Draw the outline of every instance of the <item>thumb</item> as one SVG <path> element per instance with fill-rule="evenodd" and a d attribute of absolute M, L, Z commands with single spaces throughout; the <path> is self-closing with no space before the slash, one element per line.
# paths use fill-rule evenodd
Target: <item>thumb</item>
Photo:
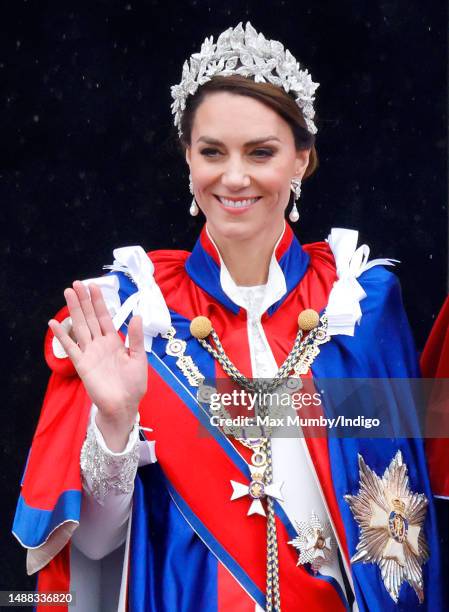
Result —
<path fill-rule="evenodd" d="M 128 328 L 129 348 L 129 353 L 131 358 L 136 358 L 140 356 L 145 353 L 144 346 L 144 340 L 143 331 L 142 320 L 141 316 L 137 315 L 132 317 L 129 324 Z"/>

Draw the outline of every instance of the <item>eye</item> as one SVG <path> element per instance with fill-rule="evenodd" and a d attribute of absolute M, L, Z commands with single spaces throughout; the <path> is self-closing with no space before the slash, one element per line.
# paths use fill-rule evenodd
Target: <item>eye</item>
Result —
<path fill-rule="evenodd" d="M 216 157 L 215 153 L 219 153 L 220 152 L 216 149 L 212 148 L 206 148 L 200 151 L 201 155 L 203 155 L 207 157 Z"/>
<path fill-rule="evenodd" d="M 271 149 L 263 149 L 259 148 L 251 152 L 251 155 L 258 158 L 270 157 L 274 155 L 274 151 Z M 205 148 L 200 151 L 201 155 L 208 157 L 215 157 L 221 153 L 217 149 L 213 148 Z"/>
<path fill-rule="evenodd" d="M 257 149 L 252 152 L 252 154 L 256 157 L 269 157 L 274 155 L 274 151 L 271 149 Z"/>

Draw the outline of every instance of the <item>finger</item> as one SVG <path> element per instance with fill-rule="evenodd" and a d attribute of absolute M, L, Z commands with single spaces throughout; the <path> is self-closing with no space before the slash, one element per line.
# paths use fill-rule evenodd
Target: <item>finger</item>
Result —
<path fill-rule="evenodd" d="M 144 339 L 142 322 L 142 318 L 138 315 L 131 318 L 131 320 L 128 326 L 129 349 L 129 353 L 131 358 L 136 358 L 141 357 L 145 353 L 144 344 Z"/>
<path fill-rule="evenodd" d="M 112 333 L 116 333 L 111 316 L 103 298 L 102 291 L 95 285 L 93 284 L 89 286 L 91 297 L 92 304 L 100 327 L 103 334 Z"/>
<path fill-rule="evenodd" d="M 72 321 L 72 327 L 73 333 L 81 349 L 84 350 L 87 344 L 90 343 L 92 338 L 90 330 L 86 322 L 85 317 L 80 304 L 77 293 L 71 288 L 69 288 L 64 291 L 64 295 Z"/>
<path fill-rule="evenodd" d="M 64 327 L 56 320 L 53 319 L 48 322 L 49 326 L 54 335 L 61 344 L 63 348 L 71 360 L 75 367 L 79 359 L 82 354 L 82 352 L 78 345 L 73 341 L 67 333 Z"/>
<path fill-rule="evenodd" d="M 101 336 L 101 329 L 94 310 L 88 290 L 83 283 L 79 281 L 75 281 L 73 284 L 74 289 L 77 294 L 84 317 L 93 339 L 94 338 Z"/>

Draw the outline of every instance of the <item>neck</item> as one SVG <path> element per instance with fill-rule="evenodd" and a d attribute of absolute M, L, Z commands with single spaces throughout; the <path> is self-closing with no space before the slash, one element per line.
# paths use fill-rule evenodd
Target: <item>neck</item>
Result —
<path fill-rule="evenodd" d="M 236 285 L 241 286 L 253 286 L 266 284 L 268 280 L 269 267 L 274 248 L 282 233 L 283 229 L 283 224 L 276 232 L 270 231 L 269 236 L 265 231 L 254 237 L 247 239 L 235 240 L 234 238 L 216 237 L 208 226 L 208 230 L 219 251 L 224 263 Z"/>

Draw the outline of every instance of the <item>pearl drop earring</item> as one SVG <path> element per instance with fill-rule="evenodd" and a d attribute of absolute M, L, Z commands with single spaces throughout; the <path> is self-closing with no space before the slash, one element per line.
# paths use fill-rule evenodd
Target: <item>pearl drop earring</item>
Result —
<path fill-rule="evenodd" d="M 291 183 L 291 190 L 294 194 L 294 200 L 292 208 L 289 214 L 289 218 L 291 222 L 296 223 L 299 219 L 299 213 L 297 207 L 297 200 L 299 199 L 301 192 L 301 179 L 292 178 Z"/>
<path fill-rule="evenodd" d="M 199 208 L 196 202 L 195 197 L 193 197 L 190 207 L 189 212 L 191 216 L 197 216 L 199 213 Z M 191 194 L 194 195 L 192 179 L 190 172 L 189 174 L 189 189 Z"/>

